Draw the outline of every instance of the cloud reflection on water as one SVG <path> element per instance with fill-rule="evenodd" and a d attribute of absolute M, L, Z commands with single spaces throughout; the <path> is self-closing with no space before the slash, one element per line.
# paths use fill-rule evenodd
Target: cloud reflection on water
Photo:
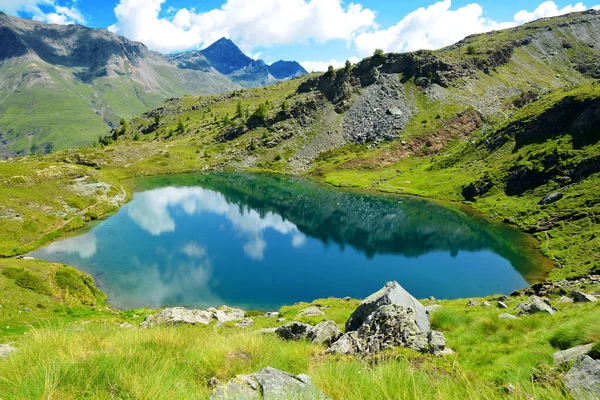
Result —
<path fill-rule="evenodd" d="M 246 239 L 243 248 L 247 256 L 254 260 L 262 260 L 267 246 L 264 233 L 268 228 L 284 235 L 291 235 L 291 243 L 296 248 L 302 247 L 306 240 L 305 236 L 299 231 L 296 225 L 271 212 L 267 212 L 261 215 L 253 209 L 228 202 L 222 194 L 197 187 L 168 187 L 135 194 L 135 207 L 129 207 L 128 214 L 141 228 L 154 236 L 158 236 L 175 231 L 177 225 L 171 215 L 170 208 L 180 207 L 188 216 L 211 213 L 226 217 L 230 222 L 236 233 Z"/>
<path fill-rule="evenodd" d="M 59 253 L 71 254 L 75 254 L 84 259 L 88 259 L 94 256 L 98 250 L 97 239 L 93 233 L 87 233 L 82 235 L 55 242 L 44 248 L 41 251 L 48 255 L 55 255 Z"/>

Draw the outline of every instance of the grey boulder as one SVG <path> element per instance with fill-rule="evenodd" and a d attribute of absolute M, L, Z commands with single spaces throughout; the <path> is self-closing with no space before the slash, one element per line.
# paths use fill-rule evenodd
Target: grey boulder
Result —
<path fill-rule="evenodd" d="M 307 337 L 312 343 L 316 344 L 320 344 L 324 345 L 329 346 L 336 341 L 342 336 L 342 332 L 338 326 L 334 321 L 326 321 L 316 325 L 308 330 Z"/>
<path fill-rule="evenodd" d="M 569 362 L 577 358 L 590 352 L 594 344 L 589 344 L 585 345 L 578 346 L 565 350 L 557 352 L 552 355 L 555 365 L 561 365 Z"/>
<path fill-rule="evenodd" d="M 563 382 L 567 390 L 575 399 L 588 400 L 597 400 L 600 396 L 600 362 L 593 359 L 587 355 L 583 355 L 578 357 L 576 361 L 571 369 L 564 378 Z"/>
<path fill-rule="evenodd" d="M 145 319 L 140 325 L 140 327 L 145 328 L 160 325 L 166 325 L 170 326 L 182 324 L 188 324 L 192 325 L 201 324 L 207 325 L 213 320 L 213 313 L 209 311 L 197 310 L 190 310 L 180 307 L 166 309 L 157 314 L 149 315 Z"/>
<path fill-rule="evenodd" d="M 316 344 L 323 344 L 329 346 L 342 336 L 342 332 L 334 321 L 328 321 L 322 322 L 314 326 L 299 322 L 293 321 L 281 326 L 275 330 L 276 334 L 283 339 L 288 340 L 298 340 L 307 339 Z"/>
<path fill-rule="evenodd" d="M 278 336 L 285 340 L 296 340 L 307 339 L 309 330 L 313 327 L 311 325 L 295 321 L 292 321 L 281 326 L 276 329 L 275 332 Z"/>
<path fill-rule="evenodd" d="M 248 400 L 253 399 L 278 400 L 278 399 L 301 400 L 326 399 L 326 397 L 314 384 L 311 378 L 304 374 L 296 376 L 270 367 L 267 367 L 254 374 L 246 375 L 239 375 L 230 380 L 227 384 L 218 385 L 210 398 L 211 400 L 242 399 Z"/>
<path fill-rule="evenodd" d="M 218 309 L 214 311 L 214 316 L 219 322 L 223 323 L 237 321 L 241 321 L 245 316 L 245 311 L 240 309 L 228 307 L 229 306 L 223 306 Z"/>
<path fill-rule="evenodd" d="M 328 349 L 328 353 L 335 354 L 358 355 L 364 356 L 377 353 L 384 350 L 396 347 L 405 347 L 418 351 L 439 354 L 445 349 L 445 339 L 441 333 L 432 331 L 423 332 L 417 324 L 417 317 L 413 308 L 394 304 L 389 304 L 380 307 L 366 319 L 363 325 L 355 332 L 349 332 L 344 335 Z"/>
<path fill-rule="evenodd" d="M 580 291 L 575 290 L 571 292 L 571 298 L 576 302 L 595 302 L 598 300 L 594 296 L 584 293 Z"/>
<path fill-rule="evenodd" d="M 389 282 L 380 290 L 372 294 L 363 300 L 347 321 L 345 327 L 346 332 L 355 331 L 359 329 L 371 314 L 372 314 L 382 306 L 389 305 L 395 305 L 412 308 L 415 313 L 415 321 L 417 326 L 421 332 L 428 332 L 430 327 L 429 320 L 425 307 L 396 282 Z"/>
<path fill-rule="evenodd" d="M 550 304 L 547 300 L 540 298 L 536 296 L 531 296 L 526 303 L 520 303 L 516 306 L 516 310 L 520 311 L 521 314 L 533 314 L 543 312 L 553 315 L 555 314 L 555 310 Z"/>

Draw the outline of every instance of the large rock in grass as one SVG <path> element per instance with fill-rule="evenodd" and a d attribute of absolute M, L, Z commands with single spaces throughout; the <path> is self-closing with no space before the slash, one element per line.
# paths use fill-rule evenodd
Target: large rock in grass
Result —
<path fill-rule="evenodd" d="M 186 324 L 192 325 L 201 324 L 208 325 L 212 320 L 214 315 L 211 311 L 197 310 L 191 310 L 181 307 L 177 307 L 173 308 L 167 308 L 159 313 L 148 316 L 140 325 L 140 327 L 145 328 L 160 325 L 175 326 L 173 325 Z"/>
<path fill-rule="evenodd" d="M 303 323 L 296 321 L 292 321 L 281 326 L 276 329 L 275 332 L 280 338 L 287 340 L 299 340 L 308 338 L 308 333 L 312 327 L 311 325 Z"/>
<path fill-rule="evenodd" d="M 328 353 L 337 354 L 364 356 L 377 353 L 384 350 L 396 347 L 406 347 L 417 351 L 435 354 L 442 354 L 445 350 L 445 339 L 441 333 L 433 331 L 424 332 L 417 324 L 416 313 L 413 308 L 392 304 L 387 304 L 379 307 L 375 312 L 368 316 L 366 320 L 357 331 L 348 332 L 337 341 L 328 349 Z"/>
<path fill-rule="evenodd" d="M 342 336 L 342 332 L 334 321 L 326 321 L 313 326 L 300 322 L 294 321 L 283 325 L 276 329 L 275 332 L 280 338 L 287 340 L 298 340 L 307 339 L 316 344 L 323 344 L 328 346 L 337 340 Z"/>
<path fill-rule="evenodd" d="M 565 350 L 557 352 L 552 355 L 555 365 L 561 365 L 569 362 L 581 356 L 589 353 L 593 349 L 594 344 L 584 345 L 578 346 Z"/>
<path fill-rule="evenodd" d="M 326 399 L 326 397 L 314 384 L 311 378 L 304 374 L 296 376 L 273 368 L 267 367 L 254 374 L 246 375 L 239 375 L 230 380 L 227 384 L 219 385 L 211 396 L 210 400 L 238 399 L 251 400 L 255 399 L 276 400 L 282 399 L 293 400 L 303 400 Z"/>
<path fill-rule="evenodd" d="M 356 310 L 352 314 L 346 323 L 345 327 L 347 332 L 358 330 L 363 324 L 369 316 L 382 306 L 389 305 L 395 305 L 412 308 L 415 313 L 415 321 L 417 326 L 421 332 L 428 332 L 430 328 L 427 312 L 424 306 L 415 298 L 405 290 L 396 282 L 388 282 L 382 289 L 363 300 Z"/>
<path fill-rule="evenodd" d="M 235 321 L 235 322 L 243 320 L 245 316 L 245 311 L 241 309 L 233 308 L 227 306 L 223 306 L 216 309 L 207 310 L 213 312 L 214 316 L 218 321 L 222 323 L 231 322 Z"/>
<path fill-rule="evenodd" d="M 526 303 L 520 303 L 514 308 L 522 314 L 524 314 L 547 313 L 554 316 L 556 310 L 552 307 L 548 300 L 535 296 L 531 296 Z"/>
<path fill-rule="evenodd" d="M 596 400 L 600 398 L 600 361 L 597 361 L 586 355 L 579 356 L 572 368 L 565 377 L 563 382 L 567 390 L 575 399 L 588 400 Z"/>
<path fill-rule="evenodd" d="M 571 292 L 571 298 L 576 302 L 595 302 L 597 301 L 596 297 L 582 292 L 580 291 L 575 290 Z"/>
<path fill-rule="evenodd" d="M 8 356 L 16 351 L 16 350 L 13 346 L 6 344 L 0 344 L 0 359 L 4 359 L 8 357 Z"/>
<path fill-rule="evenodd" d="M 342 332 L 338 326 L 334 321 L 327 321 L 320 323 L 315 326 L 310 328 L 307 335 L 308 339 L 314 344 L 317 344 L 329 346 L 336 341 L 342 336 Z"/>

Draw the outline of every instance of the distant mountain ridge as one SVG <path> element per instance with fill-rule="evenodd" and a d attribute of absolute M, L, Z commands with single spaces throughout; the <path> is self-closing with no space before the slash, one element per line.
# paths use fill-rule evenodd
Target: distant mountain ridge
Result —
<path fill-rule="evenodd" d="M 183 68 L 195 68 L 206 63 L 233 81 L 245 87 L 256 87 L 271 84 L 278 81 L 292 79 L 308 73 L 297 61 L 285 61 L 281 60 L 271 65 L 267 65 L 263 60 L 255 60 L 244 54 L 230 39 L 222 38 L 201 51 L 190 51 L 169 56 L 170 60 L 177 60 Z"/>
<path fill-rule="evenodd" d="M 176 55 L 164 56 L 150 50 L 144 45 L 103 29 L 95 29 L 77 25 L 55 25 L 9 16 L 0 11 L 0 159 L 15 156 L 89 145 L 116 125 L 122 117 L 132 117 L 160 104 L 166 99 L 186 95 L 206 95 L 222 93 L 245 87 L 254 87 L 269 84 L 295 76 L 276 73 L 277 78 L 272 75 L 264 62 L 251 60 L 229 40 L 222 39 L 203 51 L 191 51 Z"/>

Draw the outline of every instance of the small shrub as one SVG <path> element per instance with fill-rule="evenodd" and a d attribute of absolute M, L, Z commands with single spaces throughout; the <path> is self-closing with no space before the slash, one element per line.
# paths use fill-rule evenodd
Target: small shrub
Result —
<path fill-rule="evenodd" d="M 253 310 L 246 311 L 245 316 L 246 317 L 253 317 L 264 316 L 264 313 L 260 311 L 254 310 Z"/>
<path fill-rule="evenodd" d="M 27 289 L 31 290 L 39 294 L 46 295 L 51 295 L 52 291 L 48 283 L 38 276 L 22 268 L 7 267 L 2 270 L 2 274 L 7 277 L 14 280 L 16 285 L 21 287 Z"/>
<path fill-rule="evenodd" d="M 466 49 L 466 54 L 471 55 L 473 55 L 472 56 L 477 54 L 477 50 L 475 46 L 473 45 L 468 45 Z"/>
<path fill-rule="evenodd" d="M 134 137 L 133 138 L 134 141 L 138 141 L 140 140 L 140 136 L 139 133 L 135 133 Z"/>
<path fill-rule="evenodd" d="M 68 290 L 72 293 L 78 293 L 82 291 L 85 287 L 80 277 L 78 272 L 72 268 L 67 267 L 65 268 L 61 268 L 55 273 L 54 280 L 55 284 L 60 288 Z"/>
<path fill-rule="evenodd" d="M 564 350 L 583 344 L 585 341 L 585 332 L 576 325 L 571 326 L 567 326 L 560 328 L 550 337 L 549 341 L 551 345 L 559 349 Z"/>

